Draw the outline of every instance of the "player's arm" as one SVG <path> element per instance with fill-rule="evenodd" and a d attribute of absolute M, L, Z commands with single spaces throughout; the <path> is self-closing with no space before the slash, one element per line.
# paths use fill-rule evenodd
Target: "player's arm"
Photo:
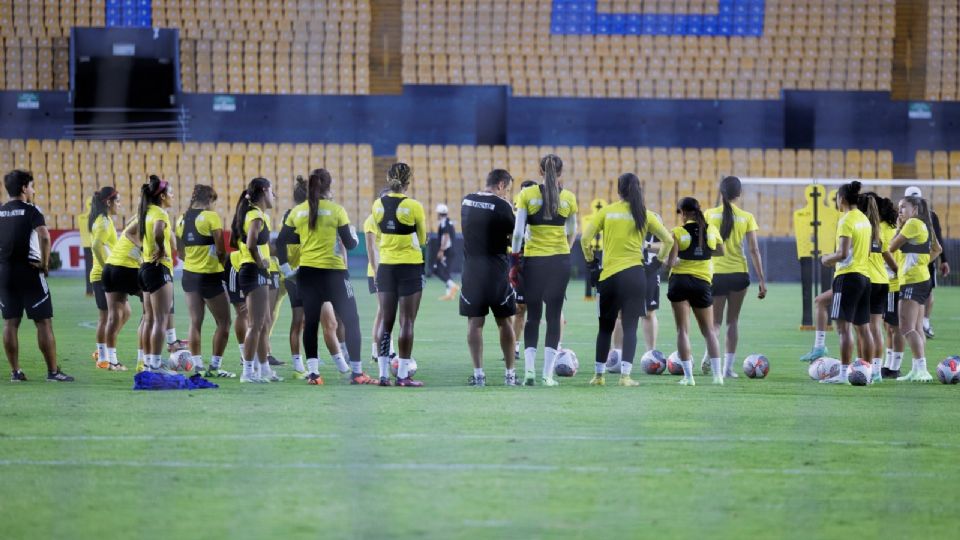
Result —
<path fill-rule="evenodd" d="M 139 221 L 134 220 L 124 229 L 123 233 L 126 238 L 131 241 L 134 245 L 138 247 L 142 247 L 142 242 L 140 237 L 138 233 L 139 231 Z"/>
<path fill-rule="evenodd" d="M 293 274 L 293 270 L 289 265 L 288 244 L 300 244 L 299 236 L 291 225 L 284 223 L 276 240 L 276 250 L 279 264 L 284 275 L 288 277 Z"/>
<path fill-rule="evenodd" d="M 676 266 L 678 258 L 679 250 L 679 240 L 674 233 L 672 240 L 673 240 L 668 257 L 665 263 L 666 268 L 670 268 Z"/>
<path fill-rule="evenodd" d="M 377 237 L 375 233 L 369 232 L 365 232 L 365 245 L 369 262 L 375 274 L 379 264 L 379 254 L 377 246 Z"/>
<path fill-rule="evenodd" d="M 37 234 L 40 252 L 40 262 L 37 268 L 45 274 L 48 274 L 50 253 L 51 253 L 51 239 L 49 231 L 46 225 L 40 225 L 34 229 Z"/>
<path fill-rule="evenodd" d="M 95 260 L 102 268 L 108 255 L 106 251 L 106 245 L 98 231 L 97 233 L 92 233 L 91 250 Z"/>
<path fill-rule="evenodd" d="M 933 261 L 937 259 L 943 252 L 942 245 L 936 235 L 931 237 L 931 245 L 930 260 Z"/>
<path fill-rule="evenodd" d="M 163 220 L 158 219 L 154 223 L 153 231 L 152 232 L 157 248 L 150 262 L 157 263 L 168 256 L 166 252 L 167 247 L 164 242 L 164 235 L 166 224 Z"/>
<path fill-rule="evenodd" d="M 759 281 L 759 287 L 758 298 L 763 299 L 766 294 L 765 276 L 760 253 L 756 231 L 750 231 L 746 233 L 746 238 L 748 243 L 751 262 Z"/>
<path fill-rule="evenodd" d="M 892 254 L 888 251 L 884 250 L 881 254 L 886 264 L 889 268 L 894 274 L 898 273 L 899 269 L 896 261 Z"/>
<path fill-rule="evenodd" d="M 228 257 L 223 237 L 223 232 L 221 228 L 211 229 L 210 233 L 213 238 L 216 256 L 221 265 L 226 266 Z"/>
<path fill-rule="evenodd" d="M 258 248 L 257 241 L 260 233 L 264 225 L 264 221 L 260 218 L 256 218 L 250 222 L 245 243 L 256 265 L 260 268 L 265 270 L 269 268 L 269 260 L 263 258 Z"/>
<path fill-rule="evenodd" d="M 847 258 L 852 248 L 852 239 L 848 236 L 840 236 L 837 251 L 822 258 L 822 263 L 826 266 L 835 266 L 838 262 Z"/>
<path fill-rule="evenodd" d="M 588 263 L 594 260 L 596 256 L 593 246 L 593 238 L 603 230 L 604 222 L 603 214 L 597 211 L 593 216 L 586 224 L 583 234 L 580 240 L 580 245 L 585 259 Z"/>
<path fill-rule="evenodd" d="M 651 249 L 655 245 L 658 251 L 656 259 L 661 262 L 666 261 L 672 252 L 675 243 L 673 235 L 665 227 L 659 219 L 654 218 L 647 221 L 647 230 L 655 236 L 659 241 L 652 244 Z"/>
<path fill-rule="evenodd" d="M 565 224 L 565 232 L 567 236 L 568 244 L 569 248 L 572 249 L 575 243 L 578 229 L 577 218 L 576 213 L 571 213 L 567 218 Z M 592 239 L 592 236 L 588 237 Z"/>
<path fill-rule="evenodd" d="M 517 212 L 514 226 L 512 244 L 512 252 L 515 254 L 519 254 L 523 244 L 527 221 L 527 211 L 525 206 L 521 206 Z"/>

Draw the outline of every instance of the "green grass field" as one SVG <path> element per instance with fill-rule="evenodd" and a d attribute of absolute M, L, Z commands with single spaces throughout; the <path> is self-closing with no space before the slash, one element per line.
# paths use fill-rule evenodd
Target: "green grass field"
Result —
<path fill-rule="evenodd" d="M 960 444 L 960 387 L 889 382 L 864 388 L 815 384 L 797 357 L 809 349 L 813 334 L 798 332 L 799 285 L 776 285 L 763 303 L 751 298 L 743 316 L 740 359 L 751 352 L 764 352 L 773 363 L 767 380 L 738 379 L 716 388 L 703 376 L 695 388 L 678 387 L 675 376 L 639 376 L 641 387 L 588 387 L 596 325 L 594 305 L 581 300 L 582 282 L 571 283 L 564 344 L 579 353 L 582 371 L 559 388 L 504 388 L 492 320 L 487 327 L 487 373 L 494 386 L 476 390 L 464 385 L 471 372 L 465 341 L 466 324 L 452 303 L 438 303 L 439 283 L 431 282 L 421 309 L 415 352 L 426 389 L 352 387 L 338 380 L 329 361 L 323 368 L 326 386 L 310 388 L 299 380 L 254 387 L 226 380 L 218 391 L 133 393 L 132 374 L 98 371 L 92 363 L 94 306 L 81 292 L 78 279 L 52 279 L 62 369 L 78 379 L 74 384 L 46 384 L 30 323 L 21 328 L 22 364 L 30 383 L 0 383 L 0 516 L 3 538 L 400 538 L 543 538 L 954 537 L 957 526 L 950 520 L 960 488 L 956 457 Z M 928 343 L 931 372 L 942 357 L 960 351 L 957 329 L 959 290 L 937 288 L 936 339 Z M 670 311 L 662 312 L 659 348 L 668 353 L 676 348 Z M 289 308 L 285 304 L 272 349 L 285 353 Z M 366 352 L 374 299 L 360 297 Z M 122 359 L 133 366 L 133 327 L 129 325 L 121 343 Z M 181 338 L 186 336 L 186 316 L 176 317 Z M 228 366 L 236 366 L 236 346 L 231 341 Z M 700 339 L 693 346 L 698 359 L 704 350 Z M 835 334 L 827 343 L 836 352 Z"/>

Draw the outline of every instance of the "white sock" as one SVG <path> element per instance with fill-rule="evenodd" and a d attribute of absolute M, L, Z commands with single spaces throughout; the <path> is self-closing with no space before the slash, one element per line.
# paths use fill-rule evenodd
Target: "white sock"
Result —
<path fill-rule="evenodd" d="M 307 358 L 307 371 L 311 374 L 319 374 L 319 358 Z"/>
<path fill-rule="evenodd" d="M 194 370 L 200 370 L 204 368 L 203 364 L 202 355 L 191 355 L 191 360 L 194 366 Z"/>
<path fill-rule="evenodd" d="M 343 353 L 338 353 L 333 356 L 334 361 L 337 369 L 340 373 L 345 373 L 349 371 L 349 367 L 344 357 Z"/>
<path fill-rule="evenodd" d="M 605 362 L 595 362 L 595 373 L 599 375 L 603 375 L 605 372 Z"/>
<path fill-rule="evenodd" d="M 515 353 L 519 353 L 521 345 L 519 341 L 515 344 Z"/>
<path fill-rule="evenodd" d="M 456 286 L 455 282 L 452 280 L 447 280 L 446 285 L 446 287 L 448 291 L 452 289 L 452 288 Z"/>
<path fill-rule="evenodd" d="M 292 355 L 293 368 L 295 371 L 302 372 L 305 370 L 302 357 L 300 354 Z"/>
<path fill-rule="evenodd" d="M 261 377 L 268 378 L 272 375 L 272 371 L 269 364 L 269 361 L 263 361 L 259 363 L 259 369 Z"/>
<path fill-rule="evenodd" d="M 255 376 L 260 377 L 263 375 L 260 370 L 261 365 L 258 354 L 254 354 L 252 359 L 253 365 L 253 369 Z"/>
<path fill-rule="evenodd" d="M 167 344 L 171 344 L 177 341 L 177 337 L 175 328 L 171 328 L 166 330 L 166 338 Z"/>
<path fill-rule="evenodd" d="M 409 365 L 410 361 L 409 359 L 399 358 L 398 361 L 398 370 L 397 379 L 406 379 L 409 375 Z"/>
<path fill-rule="evenodd" d="M 883 366 L 889 369 L 892 361 L 893 350 L 889 348 L 888 347 L 885 351 Z"/>
<path fill-rule="evenodd" d="M 215 355 L 211 357 L 210 368 L 212 369 L 219 370 L 222 362 L 222 356 L 217 356 Z"/>
<path fill-rule="evenodd" d="M 537 349 L 534 347 L 529 347 L 524 349 L 524 368 L 525 372 L 535 372 L 535 361 L 537 353 Z"/>
<path fill-rule="evenodd" d="M 684 378 L 689 379 L 693 379 L 693 360 L 692 359 L 688 360 L 682 360 L 681 363 L 684 374 Z"/>
<path fill-rule="evenodd" d="M 511 368 L 509 369 L 505 369 L 505 375 L 514 377 L 516 376 L 516 372 L 515 368 Z"/>
<path fill-rule="evenodd" d="M 845 365 L 841 364 L 840 375 L 840 376 L 843 380 L 847 380 L 848 376 L 848 365 Z"/>
<path fill-rule="evenodd" d="M 558 350 L 549 347 L 545 347 L 545 357 L 542 369 L 542 377 L 545 379 L 552 379 L 555 360 Z"/>
<path fill-rule="evenodd" d="M 388 378 L 390 375 L 390 358 L 386 356 L 382 356 L 378 358 L 379 377 L 384 378 Z"/>
<path fill-rule="evenodd" d="M 891 358 L 889 370 L 896 371 L 900 370 L 901 365 L 903 356 L 903 352 L 898 352 L 894 351 Z"/>
<path fill-rule="evenodd" d="M 925 372 L 929 372 L 926 363 L 926 359 L 922 357 L 917 359 L 916 363 L 918 371 L 919 370 L 921 370 Z"/>
<path fill-rule="evenodd" d="M 97 351 L 98 361 L 108 361 L 109 359 L 107 351 L 106 344 L 104 343 L 97 343 L 96 346 Z"/>
<path fill-rule="evenodd" d="M 353 374 L 361 374 L 362 372 L 362 363 L 358 361 L 352 361 L 352 359 L 349 363 L 350 365 L 350 369 Z"/>
<path fill-rule="evenodd" d="M 246 359 L 244 348 L 244 346 L 241 342 L 238 346 L 240 355 L 241 361 L 245 361 Z"/>
<path fill-rule="evenodd" d="M 484 377 L 485 375 L 483 369 L 484 368 L 474 368 L 474 376 L 477 377 Z"/>
<path fill-rule="evenodd" d="M 722 377 L 723 373 L 723 366 L 722 362 L 720 358 L 710 358 L 711 370 L 714 376 L 718 376 Z"/>
<path fill-rule="evenodd" d="M 923 327 L 925 328 L 929 328 L 930 326 L 930 320 L 928 317 L 924 317 L 923 320 Z"/>
<path fill-rule="evenodd" d="M 153 369 L 158 369 L 163 367 L 162 360 L 162 355 L 147 355 L 147 362 L 149 366 Z"/>
<path fill-rule="evenodd" d="M 378 358 L 379 355 L 378 344 L 374 342 L 371 345 L 372 358 Z"/>
<path fill-rule="evenodd" d="M 138 349 L 137 352 L 137 359 L 138 363 L 144 362 L 145 364 L 145 357 L 143 349 Z"/>
<path fill-rule="evenodd" d="M 243 368 L 243 376 L 246 378 L 250 378 L 255 375 L 255 371 L 254 362 L 252 361 L 242 360 Z"/>
<path fill-rule="evenodd" d="M 817 330 L 815 333 L 815 337 L 814 348 L 821 348 L 825 347 L 826 331 L 821 331 Z"/>
<path fill-rule="evenodd" d="M 734 368 L 733 367 L 735 360 L 735 353 L 724 353 L 723 367 L 723 371 L 724 375 L 726 375 L 733 372 Z"/>
<path fill-rule="evenodd" d="M 116 348 L 112 348 L 108 347 L 107 350 L 107 357 L 110 364 L 115 365 L 119 364 L 117 356 Z"/>
<path fill-rule="evenodd" d="M 340 352 L 345 358 L 349 359 L 350 357 L 348 349 L 346 345 L 346 343 L 342 342 L 339 343 L 339 348 Z"/>
<path fill-rule="evenodd" d="M 633 363 L 631 362 L 622 362 L 621 365 L 621 376 L 629 376 L 632 372 Z"/>

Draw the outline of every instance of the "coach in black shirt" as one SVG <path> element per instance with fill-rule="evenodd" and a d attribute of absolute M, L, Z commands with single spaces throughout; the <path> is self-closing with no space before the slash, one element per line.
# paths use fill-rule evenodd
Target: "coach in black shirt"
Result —
<path fill-rule="evenodd" d="M 516 386 L 514 363 L 515 336 L 510 319 L 516 312 L 516 300 L 514 291 L 508 280 L 509 266 L 508 254 L 515 220 L 512 205 L 504 199 L 513 180 L 507 170 L 495 169 L 487 177 L 485 190 L 468 195 L 463 199 L 461 211 L 465 254 L 459 310 L 461 315 L 468 317 L 468 343 L 475 373 L 470 379 L 471 386 L 485 386 L 486 380 L 482 367 L 483 340 L 482 331 L 486 315 L 492 311 L 500 331 L 500 342 L 506 369 L 504 381 L 506 386 Z"/>
<path fill-rule="evenodd" d="M 19 346 L 18 331 L 24 311 L 37 327 L 39 349 L 43 355 L 48 369 L 47 381 L 70 382 L 73 378 L 61 372 L 57 365 L 55 339 L 52 326 L 53 309 L 46 277 L 48 269 L 51 241 L 42 212 L 31 203 L 35 192 L 31 173 L 20 170 L 15 170 L 5 175 L 4 184 L 11 199 L 0 207 L 0 310 L 5 321 L 3 338 L 5 351 L 12 370 L 12 382 L 20 382 L 28 380 L 19 365 Z"/>

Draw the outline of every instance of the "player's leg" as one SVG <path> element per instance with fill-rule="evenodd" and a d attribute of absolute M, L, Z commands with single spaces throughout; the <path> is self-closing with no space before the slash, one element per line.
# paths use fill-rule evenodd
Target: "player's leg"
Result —
<path fill-rule="evenodd" d="M 615 329 L 618 325 L 622 298 L 615 282 L 617 276 L 610 276 L 599 282 L 597 289 L 599 298 L 598 305 L 598 330 L 595 342 L 595 374 L 589 382 L 590 385 L 601 386 L 606 385 L 604 376 L 607 362 L 610 356 L 612 343 Z"/>
<path fill-rule="evenodd" d="M 935 334 L 930 320 L 931 318 L 934 305 L 934 289 L 931 289 L 930 293 L 924 305 L 924 314 L 922 318 L 922 330 L 927 338 L 934 338 Z M 935 270 L 931 270 L 931 278 L 930 280 L 931 284 L 935 282 Z"/>
<path fill-rule="evenodd" d="M 400 296 L 399 301 L 399 312 L 400 334 L 398 341 L 398 359 L 397 386 L 422 386 L 422 382 L 414 380 L 409 376 L 409 368 L 411 361 L 414 342 L 414 327 L 422 296 L 422 289 L 412 293 Z"/>
<path fill-rule="evenodd" d="M 127 370 L 118 360 L 116 350 L 119 333 L 125 322 L 129 319 L 130 313 L 130 308 L 127 299 L 127 294 L 119 292 L 105 293 L 108 308 L 107 313 L 108 315 L 105 330 L 105 340 L 109 359 L 112 369 L 119 370 Z"/>
<path fill-rule="evenodd" d="M 348 369 L 345 358 L 346 351 L 341 351 L 340 342 L 337 335 L 338 325 L 337 315 L 332 304 L 328 301 L 322 303 L 320 311 L 320 326 L 324 344 L 329 354 L 336 364 L 337 370 L 345 374 Z"/>
<path fill-rule="evenodd" d="M 395 292 L 388 292 L 379 285 L 382 281 L 378 280 L 378 290 L 377 294 L 379 307 L 380 321 L 375 333 L 378 345 L 378 361 L 380 386 L 389 386 L 390 368 L 390 352 L 393 329 L 396 321 L 398 306 L 398 300 Z"/>
<path fill-rule="evenodd" d="M 4 324 L 4 333 L 3 337 L 4 343 L 4 350 L 13 375 L 12 381 L 26 380 L 25 376 L 21 378 L 18 377 L 22 374 L 19 363 L 19 343 L 18 332 L 22 317 L 8 318 L 5 317 Z"/>
<path fill-rule="evenodd" d="M 107 322 L 109 315 L 107 302 L 101 279 L 91 284 L 98 312 L 98 319 L 95 334 L 97 357 L 96 364 L 98 368 L 106 369 L 110 367 L 109 355 L 106 342 L 106 332 Z"/>
<path fill-rule="evenodd" d="M 565 255 L 547 257 L 552 270 L 546 277 L 546 286 L 544 292 L 545 315 L 546 323 L 544 362 L 542 376 L 545 385 L 554 386 L 558 384 L 553 378 L 556 355 L 559 351 L 563 325 L 563 307 L 570 276 L 570 267 L 569 257 Z"/>
<path fill-rule="evenodd" d="M 715 325 L 713 323 L 713 311 L 712 306 L 692 306 L 693 312 L 698 324 L 700 332 L 705 341 L 713 376 L 713 384 L 723 384 L 723 378 L 721 360 L 721 351 Z"/>
<path fill-rule="evenodd" d="M 37 337 L 38 345 L 47 367 L 48 373 L 47 380 L 59 382 L 73 382 L 73 378 L 61 372 L 57 364 L 56 353 L 56 342 L 51 318 L 38 319 L 34 321 L 37 329 Z"/>
<path fill-rule="evenodd" d="M 517 340 L 514 331 L 513 322 L 511 317 L 494 317 L 499 331 L 499 339 L 505 367 L 505 376 L 504 381 L 506 386 L 516 386 L 517 384 L 515 369 L 515 361 L 514 352 L 515 344 Z"/>
<path fill-rule="evenodd" d="M 331 300 L 334 311 L 339 317 L 338 329 L 338 342 L 346 344 L 346 348 L 340 352 L 345 353 L 349 359 L 350 384 L 370 384 L 375 381 L 364 373 L 362 367 L 362 334 L 355 294 L 346 271 L 341 272 L 330 272 L 328 278 L 328 290 L 332 292 Z"/>
<path fill-rule="evenodd" d="M 215 375 L 219 377 L 232 377 L 236 374 L 222 369 L 222 359 L 229 341 L 231 324 L 230 305 L 227 293 L 222 293 L 205 300 L 207 308 L 215 320 L 216 328 L 213 335 L 211 360 L 209 366 L 208 375 Z"/>
<path fill-rule="evenodd" d="M 621 363 L 621 376 L 619 382 L 620 386 L 636 386 L 640 384 L 632 379 L 631 375 L 637 349 L 637 332 L 640 319 L 645 314 L 647 297 L 645 289 L 646 282 L 643 278 L 644 271 L 642 267 L 635 267 L 624 271 L 617 275 L 619 294 L 622 298 L 620 311 L 621 315 L 623 334 L 623 345 Z"/>
<path fill-rule="evenodd" d="M 185 292 L 185 299 L 187 306 L 189 320 L 188 335 L 188 342 L 193 364 L 196 366 L 203 366 L 201 351 L 202 351 L 202 326 L 204 321 L 206 310 L 206 304 L 198 288 L 195 292 Z"/>
<path fill-rule="evenodd" d="M 925 336 L 923 332 L 923 322 L 925 299 L 916 300 L 913 291 L 915 287 L 904 286 L 905 293 L 900 301 L 900 330 L 907 343 L 910 347 L 913 359 L 911 371 L 905 376 L 898 379 L 911 381 L 926 382 L 933 379 L 926 366 L 925 351 Z M 909 290 L 910 294 L 905 292 Z"/>
<path fill-rule="evenodd" d="M 690 344 L 689 335 L 689 305 L 687 301 L 678 301 L 670 300 L 677 332 L 677 353 L 683 367 L 684 375 L 680 382 L 683 385 L 694 385 L 693 370 L 693 361 Z"/>
<path fill-rule="evenodd" d="M 824 292 L 817 296 L 814 301 L 815 317 L 815 328 L 814 343 L 811 351 L 800 358 L 803 361 L 811 362 L 827 354 L 828 350 L 825 343 L 826 337 L 826 330 L 828 326 L 830 317 L 830 313 L 834 297 L 834 292 L 832 289 Z"/>
<path fill-rule="evenodd" d="M 150 335 L 151 350 L 154 357 L 154 366 L 158 367 L 162 366 L 161 362 L 169 324 L 171 319 L 170 312 L 173 300 L 173 286 L 171 282 L 168 282 L 150 294 L 151 300 L 151 307 L 153 311 L 153 320 L 152 329 Z"/>
<path fill-rule="evenodd" d="M 268 330 L 269 316 L 269 291 L 265 284 L 248 290 L 245 295 L 245 300 L 247 316 L 247 329 L 243 344 L 246 357 L 241 382 L 266 382 L 262 379 L 264 363 L 267 367 L 266 374 L 270 373 L 269 364 L 265 356 L 265 347 L 260 344 L 264 333 Z M 259 367 L 260 377 L 255 373 Z"/>
<path fill-rule="evenodd" d="M 737 376 L 734 367 L 739 338 L 739 319 L 748 289 L 743 289 L 739 291 L 732 291 L 727 295 L 726 308 L 726 323 L 727 327 L 724 347 L 725 345 L 723 360 L 723 373 L 724 377 L 736 378 Z M 720 328 L 720 324 L 715 324 L 715 328 Z"/>
<path fill-rule="evenodd" d="M 474 371 L 468 382 L 469 386 L 485 386 L 485 375 L 483 371 L 483 329 L 486 317 L 483 316 L 468 317 L 468 330 L 467 341 L 473 367 Z"/>

